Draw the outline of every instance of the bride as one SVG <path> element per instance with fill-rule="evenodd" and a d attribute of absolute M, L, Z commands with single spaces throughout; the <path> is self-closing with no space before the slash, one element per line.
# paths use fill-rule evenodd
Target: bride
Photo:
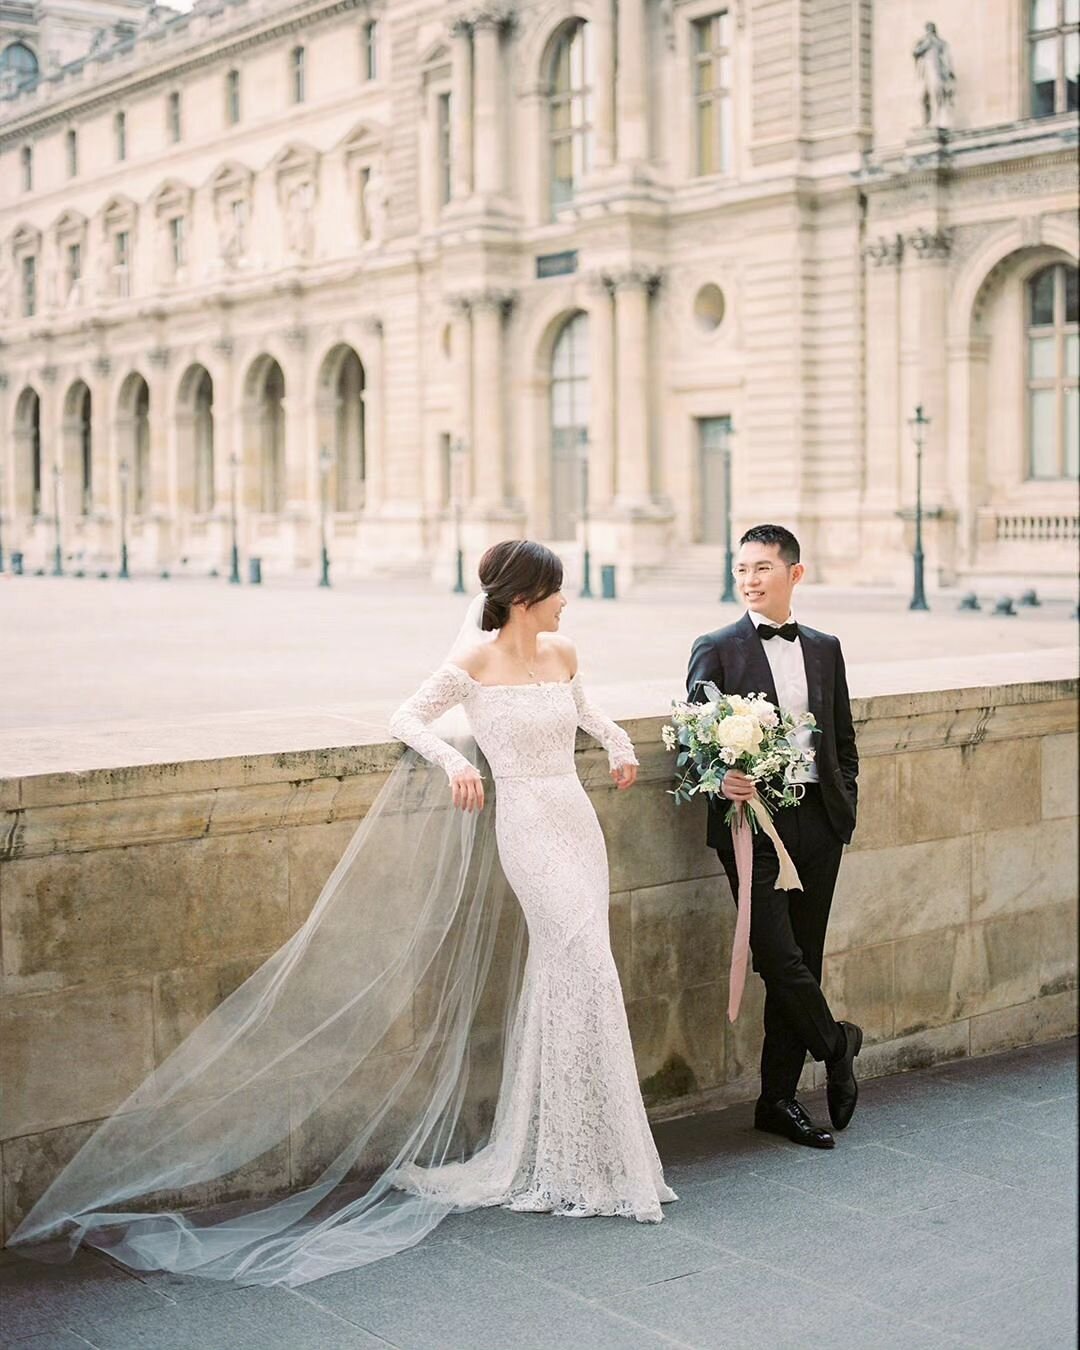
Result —
<path fill-rule="evenodd" d="M 382 1259 L 416 1244 L 450 1213 L 490 1205 L 570 1216 L 606 1214 L 659 1223 L 662 1203 L 677 1198 L 666 1185 L 641 1100 L 622 995 L 608 936 L 608 866 L 600 825 L 574 768 L 575 731 L 580 725 L 606 748 L 617 788 L 632 787 L 638 765 L 628 736 L 586 701 L 572 644 L 557 633 L 564 601 L 559 558 L 538 543 L 511 540 L 491 547 L 480 562 L 482 586 L 449 658 L 391 718 L 392 733 L 409 745 L 372 803 L 306 920 L 286 943 L 211 1012 L 82 1145 L 15 1230 L 8 1245 L 43 1260 L 67 1260 L 83 1242 L 135 1269 L 185 1272 L 236 1283 L 293 1286 Z M 479 1035 L 489 1036 L 493 1019 L 501 1034 L 502 1076 L 493 1113 L 480 1096 L 469 1058 Z M 461 708 L 473 735 L 454 743 L 431 726 L 437 717 Z M 482 750 L 496 787 L 493 821 L 477 746 Z M 520 905 L 504 905 L 498 862 Z M 511 957 L 493 960 L 499 938 L 509 931 Z M 521 970 L 524 916 L 529 952 Z"/>
<path fill-rule="evenodd" d="M 493 1205 L 568 1215 L 624 1215 L 645 1222 L 661 1221 L 660 1203 L 677 1198 L 665 1184 L 640 1095 L 620 984 L 610 947 L 608 923 L 608 863 L 601 828 L 574 767 L 575 732 L 579 725 L 607 749 L 612 777 L 621 791 L 634 785 L 638 764 L 628 735 L 589 704 L 579 679 L 574 644 L 556 633 L 564 606 L 561 562 L 542 545 L 525 540 L 496 544 L 483 555 L 478 572 L 485 594 L 481 629 L 497 635 L 442 666 L 391 718 L 390 731 L 447 772 L 455 805 L 467 811 L 484 809 L 484 781 L 477 769 L 425 725 L 455 704 L 462 704 L 497 785 L 497 843 L 502 868 L 524 912 L 529 930 L 529 953 L 490 1143 L 468 1161 L 433 1169 L 406 1168 L 403 1184 L 461 1206 Z"/>

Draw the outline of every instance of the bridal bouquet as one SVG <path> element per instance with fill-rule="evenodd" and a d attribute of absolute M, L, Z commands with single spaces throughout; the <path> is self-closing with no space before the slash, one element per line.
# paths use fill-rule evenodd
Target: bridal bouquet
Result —
<path fill-rule="evenodd" d="M 710 797 L 720 796 L 723 777 L 730 768 L 744 773 L 757 786 L 757 795 L 744 803 L 730 803 L 724 819 L 731 829 L 738 881 L 738 910 L 731 960 L 728 1015 L 731 1022 L 737 1017 L 748 963 L 753 859 L 751 832 L 759 828 L 767 835 L 776 850 L 779 866 L 775 889 L 802 889 L 797 870 L 775 828 L 769 809 L 797 805 L 804 794 L 804 787 L 794 779 L 796 771 L 813 761 L 814 751 L 801 751 L 794 742 L 793 732 L 805 727 L 817 730 L 812 713 L 794 715 L 771 704 L 764 694 L 724 695 L 712 682 L 702 685 L 706 703 L 673 702 L 671 722 L 662 728 L 661 735 L 667 749 L 676 753 L 677 783 L 671 792 L 677 804 L 703 792 Z"/>
<path fill-rule="evenodd" d="M 793 742 L 793 732 L 805 727 L 817 730 L 813 713 L 794 715 L 769 703 L 764 693 L 747 695 L 723 695 L 713 683 L 702 686 L 708 701 L 701 703 L 674 702 L 670 724 L 661 729 L 662 740 L 669 751 L 678 751 L 676 768 L 679 778 L 671 794 L 679 804 L 702 792 L 711 797 L 720 796 L 722 780 L 728 769 L 738 770 L 754 781 L 766 806 L 774 809 L 796 805 L 803 795 L 803 787 L 793 779 L 796 771 L 813 761 L 814 751 L 801 751 Z M 726 823 L 735 824 L 742 808 L 732 802 L 725 816 Z M 758 828 L 758 815 L 750 814 L 751 829 Z"/>

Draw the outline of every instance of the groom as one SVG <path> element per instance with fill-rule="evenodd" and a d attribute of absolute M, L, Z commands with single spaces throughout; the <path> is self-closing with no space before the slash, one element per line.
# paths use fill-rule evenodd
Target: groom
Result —
<path fill-rule="evenodd" d="M 750 944 L 754 967 L 765 983 L 764 1040 L 761 1061 L 761 1093 L 755 1108 L 755 1127 L 813 1148 L 834 1148 L 834 1135 L 815 1124 L 795 1095 L 807 1052 L 826 1064 L 828 1109 L 834 1129 L 845 1129 L 854 1112 L 858 1091 L 853 1069 L 863 1038 L 861 1027 L 834 1019 L 820 985 L 826 926 L 844 844 L 850 841 L 856 818 L 858 757 L 839 639 L 796 623 L 791 610 L 792 593 L 804 575 L 797 538 L 781 525 L 757 525 L 742 536 L 735 564 L 735 582 L 748 613 L 733 624 L 698 638 L 693 645 L 688 674 L 688 698 L 696 703 L 707 699 L 701 687 L 710 681 L 725 695 L 764 691 L 771 702 L 792 712 L 813 712 L 821 735 L 802 728 L 795 736 L 800 748 L 815 750 L 815 761 L 801 773 L 806 792 L 798 806 L 775 811 L 774 824 L 798 871 L 803 890 L 775 890 L 779 866 L 774 846 L 760 830 L 753 837 Z M 731 831 L 723 819 L 730 802 L 745 802 L 756 793 L 755 785 L 741 772 L 728 770 L 722 784 L 723 799 L 709 798 L 708 844 L 715 847 L 736 897 L 738 885 Z"/>

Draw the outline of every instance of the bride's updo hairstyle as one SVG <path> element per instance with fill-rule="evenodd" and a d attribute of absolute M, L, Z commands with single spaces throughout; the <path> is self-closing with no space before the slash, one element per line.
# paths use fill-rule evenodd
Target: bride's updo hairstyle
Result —
<path fill-rule="evenodd" d="M 508 540 L 492 545 L 481 558 L 478 570 L 479 580 L 487 597 L 480 627 L 485 631 L 500 629 L 508 621 L 512 604 L 520 603 L 530 606 L 548 598 L 561 588 L 563 577 L 562 561 L 551 550 L 539 543 L 529 540 Z"/>

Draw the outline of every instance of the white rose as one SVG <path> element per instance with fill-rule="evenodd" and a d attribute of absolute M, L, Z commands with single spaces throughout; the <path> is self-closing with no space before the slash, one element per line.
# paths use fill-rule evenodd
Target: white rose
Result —
<path fill-rule="evenodd" d="M 753 714 L 759 725 L 768 728 L 776 728 L 779 724 L 779 718 L 777 710 L 767 701 L 756 701 L 753 707 Z"/>
<path fill-rule="evenodd" d="M 715 733 L 717 746 L 732 748 L 740 754 L 757 750 L 761 743 L 762 737 L 761 727 L 752 716 L 735 715 L 724 719 L 717 723 Z"/>
<path fill-rule="evenodd" d="M 749 716 L 753 716 L 753 706 L 751 702 L 742 696 L 736 695 L 729 695 L 727 701 L 732 715 L 745 717 Z"/>

